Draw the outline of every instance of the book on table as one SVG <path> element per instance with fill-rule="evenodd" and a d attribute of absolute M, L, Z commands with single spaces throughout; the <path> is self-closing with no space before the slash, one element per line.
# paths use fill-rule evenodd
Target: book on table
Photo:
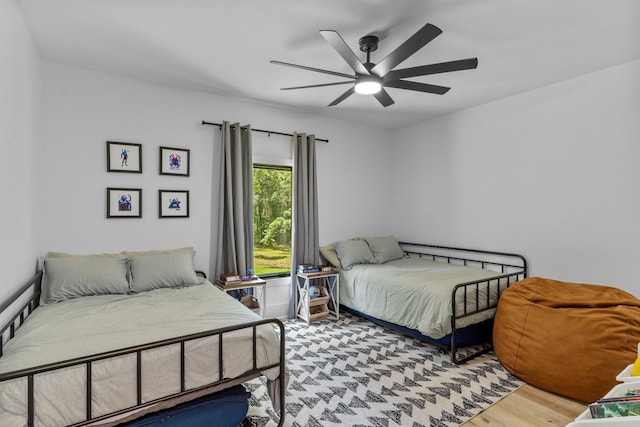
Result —
<path fill-rule="evenodd" d="M 298 264 L 297 272 L 300 273 L 309 273 L 316 272 L 320 271 L 320 267 L 315 265 L 301 264 L 299 266 Z"/>
<path fill-rule="evenodd" d="M 222 273 L 220 276 L 220 281 L 224 284 L 228 285 L 237 284 L 241 283 L 241 279 L 239 275 L 237 273 L 233 273 L 229 272 L 230 273 Z"/>

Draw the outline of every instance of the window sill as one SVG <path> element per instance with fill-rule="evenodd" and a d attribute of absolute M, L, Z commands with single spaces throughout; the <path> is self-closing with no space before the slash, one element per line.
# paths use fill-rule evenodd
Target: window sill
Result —
<path fill-rule="evenodd" d="M 269 279 L 280 278 L 289 277 L 291 276 L 290 272 L 285 272 L 281 273 L 275 273 L 260 275 L 258 276 L 262 279 Z"/>

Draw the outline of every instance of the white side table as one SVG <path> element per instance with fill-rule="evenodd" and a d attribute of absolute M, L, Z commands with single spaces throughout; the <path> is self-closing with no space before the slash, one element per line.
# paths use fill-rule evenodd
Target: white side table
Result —
<path fill-rule="evenodd" d="M 235 284 L 226 284 L 219 280 L 215 280 L 215 285 L 224 291 L 228 293 L 228 292 L 241 289 L 252 288 L 254 289 L 254 295 L 260 290 L 259 294 L 260 296 L 260 316 L 264 317 L 266 306 L 266 281 L 258 277 L 254 279 Z"/>
<path fill-rule="evenodd" d="M 296 273 L 297 293 L 296 315 L 308 324 L 314 319 L 310 309 L 315 305 L 324 304 L 329 313 L 334 315 L 337 321 L 339 318 L 339 273 L 334 270 L 333 271 L 306 273 Z M 327 298 L 310 298 L 309 288 L 311 280 L 320 280 L 319 286 L 326 288 Z"/>

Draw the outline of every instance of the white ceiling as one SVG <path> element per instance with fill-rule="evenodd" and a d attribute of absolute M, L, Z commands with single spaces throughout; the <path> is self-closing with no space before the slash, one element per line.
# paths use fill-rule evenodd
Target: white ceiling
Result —
<path fill-rule="evenodd" d="M 640 0 L 219 0 L 16 0 L 43 58 L 52 61 L 180 87 L 250 99 L 322 115 L 360 122 L 390 129 L 495 100 L 640 58 Z M 358 49 L 358 39 L 369 33 L 381 38 L 379 49 L 372 54 L 372 62 L 378 62 L 426 23 L 442 28 L 443 33 L 403 63 L 400 68 L 473 57 L 478 57 L 479 67 L 475 69 L 417 78 L 412 80 L 452 87 L 450 91 L 443 96 L 388 88 L 395 105 L 384 108 L 370 95 L 354 95 L 335 107 L 326 106 L 346 90 L 348 85 L 281 92 L 280 87 L 305 85 L 339 81 L 338 77 L 270 64 L 271 59 L 352 74 L 351 69 L 317 31 L 328 29 L 338 31 L 350 47 L 364 60 L 364 55 Z"/>

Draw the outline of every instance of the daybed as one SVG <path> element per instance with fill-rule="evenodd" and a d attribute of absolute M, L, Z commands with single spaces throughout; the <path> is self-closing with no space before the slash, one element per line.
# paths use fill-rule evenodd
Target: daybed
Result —
<path fill-rule="evenodd" d="M 131 252 L 110 255 L 72 256 L 50 253 L 44 260 L 44 276 L 41 270 L 18 291 L 12 301 L 30 292 L 32 296 L 9 324 L 1 330 L 0 365 L 0 426 L 114 425 L 187 402 L 194 401 L 190 414 L 213 409 L 211 394 L 235 386 L 255 377 L 266 376 L 275 409 L 280 411 L 280 426 L 284 418 L 284 327 L 277 319 L 263 319 L 194 272 L 192 248 L 167 251 Z M 6 302 L 0 309 L 5 311 L 11 302 Z M 205 413 L 208 419 L 217 414 Z"/>
<path fill-rule="evenodd" d="M 392 235 L 383 237 L 359 238 L 339 242 L 319 248 L 323 258 L 340 270 L 340 304 L 344 309 L 419 339 L 451 350 L 451 358 L 454 363 L 462 363 L 489 350 L 493 318 L 498 299 L 504 289 L 527 276 L 527 265 L 524 257 L 514 254 L 411 243 L 398 243 Z M 459 347 L 482 344 L 460 352 Z"/>

